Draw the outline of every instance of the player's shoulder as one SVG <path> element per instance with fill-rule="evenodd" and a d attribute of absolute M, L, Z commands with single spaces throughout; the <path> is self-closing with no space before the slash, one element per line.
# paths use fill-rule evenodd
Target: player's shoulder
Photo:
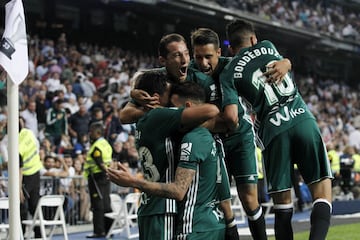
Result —
<path fill-rule="evenodd" d="M 221 64 L 225 65 L 229 63 L 232 59 L 231 57 L 226 57 L 222 56 L 220 57 L 219 58 L 219 64 Z"/>
<path fill-rule="evenodd" d="M 212 136 L 210 132 L 207 128 L 201 127 L 197 127 L 186 133 L 183 138 L 188 140 L 190 139 L 194 141 L 195 140 L 200 142 L 203 144 L 204 144 L 204 140 L 209 139 L 207 140 L 212 140 Z"/>
<path fill-rule="evenodd" d="M 263 40 L 261 41 L 256 45 L 259 45 L 261 47 L 268 47 L 275 48 L 275 46 L 271 41 L 267 40 Z"/>
<path fill-rule="evenodd" d="M 164 107 L 160 108 L 156 108 L 149 111 L 144 117 L 148 119 L 169 119 L 171 116 L 180 115 L 184 109 L 183 107 L 178 108 L 176 107 Z"/>
<path fill-rule="evenodd" d="M 194 81 L 199 80 L 203 80 L 208 78 L 208 75 L 205 74 L 199 70 L 193 67 L 189 66 L 188 69 L 187 75 L 190 79 L 188 80 L 192 80 Z"/>

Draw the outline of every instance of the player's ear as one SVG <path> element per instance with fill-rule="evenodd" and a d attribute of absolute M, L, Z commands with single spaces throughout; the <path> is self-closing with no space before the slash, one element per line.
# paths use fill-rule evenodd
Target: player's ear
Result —
<path fill-rule="evenodd" d="M 220 46 L 217 50 L 217 56 L 220 57 L 221 55 L 221 50 Z"/>
<path fill-rule="evenodd" d="M 157 99 L 158 101 L 160 99 L 160 95 L 157 93 L 155 93 L 151 96 Z"/>
<path fill-rule="evenodd" d="M 172 94 L 170 97 L 170 103 L 174 106 L 178 106 L 179 104 L 179 96 L 176 94 Z"/>
<path fill-rule="evenodd" d="M 186 101 L 185 104 L 185 108 L 188 108 L 192 106 L 192 102 L 188 101 Z"/>
<path fill-rule="evenodd" d="M 228 45 L 228 51 L 231 56 L 234 56 L 235 54 L 234 50 L 231 45 Z"/>
<path fill-rule="evenodd" d="M 163 56 L 159 56 L 159 61 L 162 66 L 165 66 L 165 60 L 166 60 Z"/>
<path fill-rule="evenodd" d="M 257 40 L 256 35 L 251 35 L 250 38 L 251 45 L 254 46 L 256 43 L 257 45 Z"/>

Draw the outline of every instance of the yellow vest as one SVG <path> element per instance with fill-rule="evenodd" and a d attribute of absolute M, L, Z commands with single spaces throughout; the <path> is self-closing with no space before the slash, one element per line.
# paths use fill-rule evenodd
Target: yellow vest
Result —
<path fill-rule="evenodd" d="M 88 175 L 92 173 L 92 174 L 102 172 L 102 169 L 96 164 L 95 160 L 91 156 L 96 146 L 99 150 L 100 148 L 102 160 L 105 166 L 110 166 L 110 164 L 112 160 L 112 147 L 108 142 L 107 140 L 101 137 L 94 142 L 90 148 L 87 154 L 86 160 L 84 166 L 84 177 L 88 177 Z"/>
<path fill-rule="evenodd" d="M 337 150 L 331 150 L 327 152 L 329 160 L 331 163 L 331 168 L 333 173 L 339 173 L 340 171 L 340 159 L 339 154 L 335 151 Z"/>
<path fill-rule="evenodd" d="M 32 131 L 28 129 L 24 128 L 20 131 L 19 136 L 19 153 L 22 159 L 23 165 L 22 170 L 22 174 L 26 176 L 29 176 L 34 174 L 44 167 L 40 159 L 40 157 L 38 149 L 37 141 Z"/>
<path fill-rule="evenodd" d="M 258 175 L 258 179 L 263 179 L 264 177 L 263 171 L 264 171 L 262 163 L 262 152 L 260 148 L 258 147 L 256 147 L 256 153 L 257 161 Z"/>
<path fill-rule="evenodd" d="M 354 166 L 353 168 L 355 172 L 360 172 L 360 156 L 359 154 L 356 154 L 352 155 L 353 160 L 355 161 Z"/>

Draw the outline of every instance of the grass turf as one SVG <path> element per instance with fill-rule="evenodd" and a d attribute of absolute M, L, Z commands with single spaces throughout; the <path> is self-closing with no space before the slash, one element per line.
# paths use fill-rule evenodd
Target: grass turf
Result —
<path fill-rule="evenodd" d="M 360 239 L 359 232 L 360 227 L 360 223 L 354 223 L 352 224 L 348 224 L 332 226 L 330 227 L 326 240 L 342 240 L 346 239 L 347 240 L 351 240 Z M 294 234 L 294 240 L 308 240 L 309 234 L 309 232 L 302 232 Z M 269 237 L 269 240 L 275 240 L 275 237 Z"/>

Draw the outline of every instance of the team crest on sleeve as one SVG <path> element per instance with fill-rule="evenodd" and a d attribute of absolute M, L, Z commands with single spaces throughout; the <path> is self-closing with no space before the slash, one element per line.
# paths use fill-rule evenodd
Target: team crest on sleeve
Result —
<path fill-rule="evenodd" d="M 181 146 L 180 161 L 189 161 L 189 159 L 191 152 L 192 147 L 192 143 L 182 143 Z"/>
<path fill-rule="evenodd" d="M 93 156 L 96 157 L 100 157 L 101 156 L 101 152 L 98 150 L 96 150 L 93 152 Z"/>

